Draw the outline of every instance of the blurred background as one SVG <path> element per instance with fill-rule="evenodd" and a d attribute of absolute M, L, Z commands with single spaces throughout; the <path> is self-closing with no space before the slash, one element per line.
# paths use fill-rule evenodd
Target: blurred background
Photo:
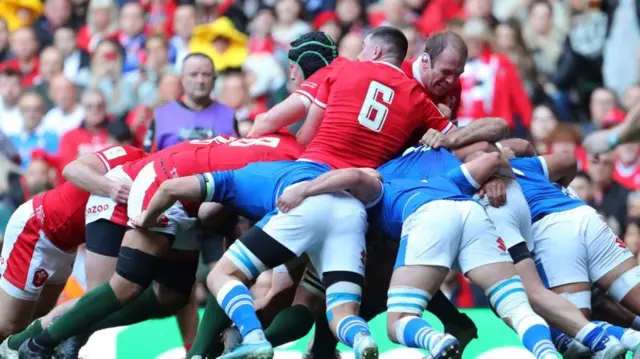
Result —
<path fill-rule="evenodd" d="M 232 133 L 243 137 L 250 129 L 254 118 L 288 95 L 287 60 L 288 44 L 300 35 L 313 30 L 326 31 L 338 45 L 340 55 L 355 60 L 367 31 L 381 25 L 395 26 L 405 33 L 410 43 L 407 62 L 421 54 L 426 36 L 446 28 L 461 34 L 469 48 L 469 59 L 462 77 L 462 97 L 457 119 L 463 125 L 483 116 L 500 116 L 509 122 L 513 135 L 530 139 L 540 154 L 564 151 L 576 154 L 581 172 L 571 185 L 584 200 L 597 209 L 636 255 L 640 247 L 640 144 L 625 144 L 597 159 L 589 158 L 581 146 L 584 135 L 619 124 L 633 105 L 640 103 L 640 0 L 189 0 L 1 0 L 0 5 L 0 239 L 12 211 L 29 198 L 62 183 L 61 169 L 73 159 L 112 144 L 130 144 L 154 150 L 155 109 L 189 95 L 190 88 L 182 89 L 182 61 L 189 52 L 203 52 L 214 60 L 217 74 L 210 93 L 215 104 L 232 114 Z M 460 275 L 452 272 L 442 289 L 461 307 L 487 306 L 486 298 Z M 217 124 L 208 129 L 178 134 L 180 140 L 217 134 Z M 82 284 L 82 271 L 74 277 Z"/>

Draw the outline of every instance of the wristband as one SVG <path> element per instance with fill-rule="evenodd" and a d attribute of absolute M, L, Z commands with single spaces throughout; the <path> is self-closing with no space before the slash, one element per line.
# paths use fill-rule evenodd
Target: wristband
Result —
<path fill-rule="evenodd" d="M 610 150 L 616 147 L 620 142 L 620 138 L 617 132 L 612 132 L 607 136 L 607 141 L 609 151 Z"/>

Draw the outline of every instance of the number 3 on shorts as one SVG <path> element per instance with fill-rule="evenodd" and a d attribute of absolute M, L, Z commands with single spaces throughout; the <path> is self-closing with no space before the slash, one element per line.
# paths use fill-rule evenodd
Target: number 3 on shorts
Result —
<path fill-rule="evenodd" d="M 369 86 L 367 93 L 359 114 L 358 119 L 359 123 L 368 128 L 374 131 L 379 132 L 382 128 L 388 114 L 388 105 L 391 105 L 394 97 L 394 90 L 376 81 L 372 81 Z"/>

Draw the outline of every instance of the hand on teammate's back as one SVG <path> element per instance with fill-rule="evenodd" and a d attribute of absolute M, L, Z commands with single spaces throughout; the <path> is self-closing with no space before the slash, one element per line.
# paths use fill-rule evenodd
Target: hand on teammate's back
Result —
<path fill-rule="evenodd" d="M 111 180 L 110 184 L 109 193 L 109 197 L 113 200 L 119 203 L 123 203 L 123 204 L 127 203 L 128 198 L 131 187 L 131 181 L 124 180 L 120 179 Z"/>
<path fill-rule="evenodd" d="M 451 138 L 443 134 L 439 131 L 431 128 L 425 134 L 420 141 L 421 144 L 427 145 L 432 148 L 437 149 L 441 147 L 447 148 L 451 148 L 453 144 Z"/>
<path fill-rule="evenodd" d="M 486 195 L 491 205 L 492 206 L 497 208 L 503 206 L 506 202 L 506 184 L 502 179 L 498 178 L 492 178 L 483 185 L 477 194 L 482 198 Z"/>
<path fill-rule="evenodd" d="M 277 203 L 278 208 L 281 212 L 286 213 L 298 206 L 307 198 L 306 191 L 306 183 L 302 183 L 298 185 L 285 190 L 283 194 L 278 198 Z"/>

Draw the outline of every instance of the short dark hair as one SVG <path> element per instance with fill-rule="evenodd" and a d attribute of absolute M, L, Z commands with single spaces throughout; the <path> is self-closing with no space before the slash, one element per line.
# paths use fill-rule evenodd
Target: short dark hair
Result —
<path fill-rule="evenodd" d="M 468 50 L 466 45 L 461 37 L 452 31 L 443 31 L 434 34 L 429 37 L 426 42 L 424 52 L 428 54 L 431 60 L 432 66 L 436 59 L 441 54 L 451 45 L 460 55 L 462 63 L 465 63 L 468 57 Z"/>
<path fill-rule="evenodd" d="M 396 28 L 387 26 L 380 26 L 371 31 L 368 36 L 372 39 L 381 41 L 386 47 L 387 55 L 393 58 L 398 65 L 404 61 L 408 50 L 408 41 L 403 32 Z"/>

